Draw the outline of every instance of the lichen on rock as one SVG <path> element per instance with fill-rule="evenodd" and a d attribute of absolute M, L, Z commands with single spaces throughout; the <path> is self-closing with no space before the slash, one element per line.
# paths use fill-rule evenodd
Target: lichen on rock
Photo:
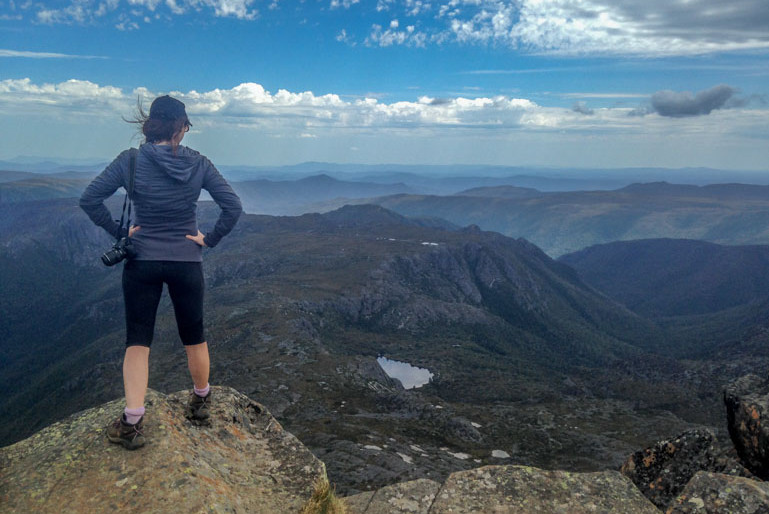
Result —
<path fill-rule="evenodd" d="M 696 474 L 689 482 L 683 491 L 670 506 L 666 513 L 673 514 L 715 513 L 744 514 L 753 514 L 769 512 L 769 484 L 747 478 L 707 472 L 702 471 Z"/>
<path fill-rule="evenodd" d="M 740 458 L 749 470 L 763 479 L 769 478 L 769 425 L 765 419 L 769 414 L 769 379 L 763 379 L 755 375 L 746 375 L 736 380 L 727 386 L 724 391 L 724 400 L 727 411 L 727 420 L 729 433 Z"/>
<path fill-rule="evenodd" d="M 103 429 L 121 413 L 123 401 L 119 400 L 76 414 L 41 431 L 27 439 L 0 450 L 0 500 L 4 512 L 164 512 L 245 512 L 268 513 L 297 511 L 312 493 L 314 483 L 325 474 L 325 466 L 290 433 L 286 432 L 264 407 L 231 388 L 214 386 L 210 425 L 195 426 L 183 416 L 189 393 L 185 391 L 168 395 L 149 390 L 146 401 L 145 432 L 147 443 L 143 448 L 130 452 L 107 441 Z"/>
<path fill-rule="evenodd" d="M 531 467 L 510 465 L 506 466 L 490 466 L 454 473 L 448 478 L 438 493 L 429 514 L 485 512 L 525 513 L 536 512 L 567 512 L 571 514 L 602 512 L 658 513 L 657 508 L 642 495 L 627 478 L 614 471 L 583 473 L 560 471 L 549 471 Z"/>

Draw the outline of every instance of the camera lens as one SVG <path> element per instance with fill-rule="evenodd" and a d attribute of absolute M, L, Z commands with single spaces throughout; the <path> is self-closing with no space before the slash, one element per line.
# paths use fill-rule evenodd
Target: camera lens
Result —
<path fill-rule="evenodd" d="M 125 257 L 125 251 L 121 248 L 116 247 L 103 254 L 101 258 L 103 263 L 108 266 L 112 266 L 122 261 Z"/>

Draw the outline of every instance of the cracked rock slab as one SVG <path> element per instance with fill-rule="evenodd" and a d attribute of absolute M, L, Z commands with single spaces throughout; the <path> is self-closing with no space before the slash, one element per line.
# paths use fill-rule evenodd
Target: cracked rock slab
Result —
<path fill-rule="evenodd" d="M 511 466 L 488 466 L 452 474 L 438 493 L 429 514 L 468 513 L 521 514 L 535 512 L 565 513 L 572 514 L 604 512 L 632 512 L 638 514 L 658 514 L 659 510 L 637 490 L 631 481 L 616 471 L 581 473 L 561 471 L 548 471 L 530 467 L 509 465 Z"/>
<path fill-rule="evenodd" d="M 427 479 L 420 479 L 386 486 L 373 493 L 362 493 L 345 499 L 350 514 L 390 514 L 397 513 L 420 514 L 428 514 L 436 495 L 441 487 L 440 483 Z"/>

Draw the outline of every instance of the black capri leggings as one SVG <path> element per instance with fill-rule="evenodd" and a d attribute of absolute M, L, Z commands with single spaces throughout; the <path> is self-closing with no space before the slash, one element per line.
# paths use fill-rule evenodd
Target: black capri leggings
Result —
<path fill-rule="evenodd" d="M 162 293 L 164 283 L 168 285 L 169 295 L 173 304 L 179 335 L 184 345 L 196 345 L 205 341 L 203 327 L 203 310 L 204 282 L 201 262 L 152 261 L 130 260 L 124 265 L 122 281 L 125 305 L 127 336 L 125 346 L 150 346 L 153 340 L 157 309 Z"/>

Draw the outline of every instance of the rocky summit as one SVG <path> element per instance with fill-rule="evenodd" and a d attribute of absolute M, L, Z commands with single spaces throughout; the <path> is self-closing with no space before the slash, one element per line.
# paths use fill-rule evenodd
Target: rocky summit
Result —
<path fill-rule="evenodd" d="M 149 390 L 144 426 L 148 444 L 132 452 L 107 441 L 103 430 L 122 411 L 122 399 L 74 415 L 0 451 L 0 500 L 4 512 L 221 512 L 276 513 L 299 512 L 308 502 L 317 484 L 325 479 L 325 465 L 291 434 L 284 430 L 264 407 L 229 387 L 215 387 L 211 420 L 206 426 L 195 425 L 184 417 L 189 393 L 184 391 L 168 395 Z M 451 474 L 443 484 L 425 479 L 394 485 L 345 499 L 345 510 L 350 513 L 447 512 L 528 512 L 532 510 L 575 512 L 657 512 L 655 508 L 626 477 L 615 471 L 582 474 L 512 466 L 488 466 Z"/>
<path fill-rule="evenodd" d="M 29 438 L 0 450 L 0 511 L 21 513 L 146 512 L 243 512 L 260 513 L 297 512 L 312 493 L 316 481 L 325 475 L 324 465 L 290 433 L 284 430 L 264 407 L 230 388 L 215 387 L 210 425 L 197 427 L 183 417 L 189 393 L 181 392 L 166 396 L 150 390 L 146 400 L 147 412 L 144 423 L 147 445 L 131 452 L 107 441 L 103 430 L 122 411 L 123 399 L 76 414 L 41 431 Z"/>
<path fill-rule="evenodd" d="M 147 444 L 133 452 L 106 441 L 105 428 L 122 412 L 122 398 L 68 417 L 13 445 L 0 448 L 0 505 L 3 513 L 93 512 L 290 513 L 366 514 L 521 513 L 539 512 L 588 513 L 750 513 L 769 512 L 769 487 L 742 467 L 733 453 L 724 454 L 709 431 L 693 430 L 629 456 L 621 471 L 611 470 L 581 473 L 519 465 L 489 465 L 451 473 L 444 480 L 416 479 L 337 499 L 318 503 L 318 498 L 329 497 L 325 465 L 294 436 L 285 430 L 263 406 L 230 387 L 214 387 L 211 420 L 202 426 L 184 418 L 190 392 L 184 391 L 166 395 L 149 390 L 144 425 Z"/>

